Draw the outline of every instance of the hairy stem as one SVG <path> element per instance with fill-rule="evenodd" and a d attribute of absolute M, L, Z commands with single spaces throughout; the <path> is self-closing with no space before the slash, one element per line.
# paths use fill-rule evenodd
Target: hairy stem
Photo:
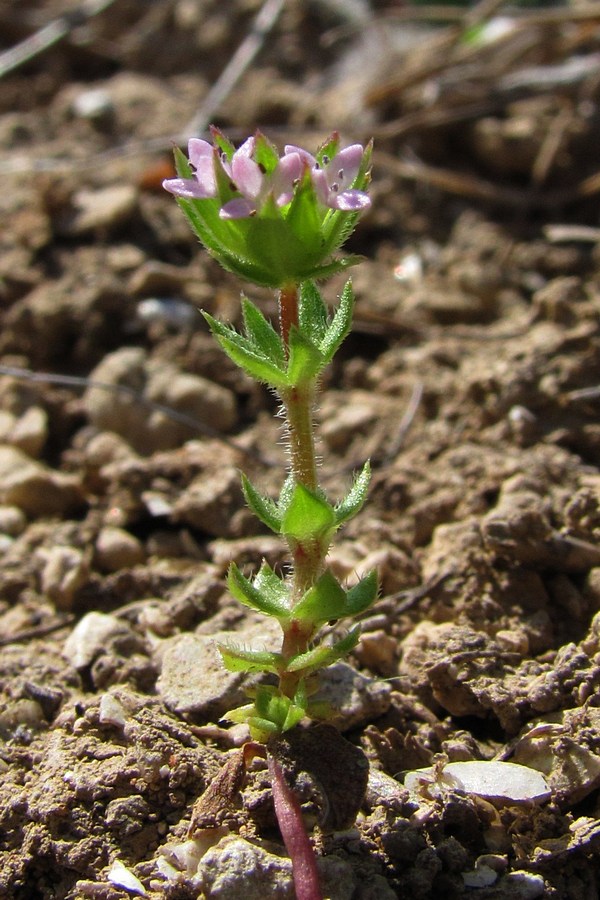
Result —
<path fill-rule="evenodd" d="M 280 394 L 285 414 L 289 447 L 290 471 L 295 483 L 303 485 L 314 492 L 318 487 L 313 415 L 316 390 L 316 379 L 281 390 Z M 321 575 L 325 564 L 325 555 L 319 541 L 313 538 L 289 545 L 293 560 L 292 604 L 296 603 Z M 289 354 L 289 340 L 291 328 L 299 326 L 299 302 L 297 285 L 291 285 L 281 289 L 279 296 L 280 331 L 286 354 Z M 307 650 L 312 634 L 298 629 L 293 620 L 290 627 L 284 631 L 282 654 L 284 660 Z M 292 698 L 298 683 L 298 676 L 292 673 L 282 675 L 280 687 L 283 693 Z"/>

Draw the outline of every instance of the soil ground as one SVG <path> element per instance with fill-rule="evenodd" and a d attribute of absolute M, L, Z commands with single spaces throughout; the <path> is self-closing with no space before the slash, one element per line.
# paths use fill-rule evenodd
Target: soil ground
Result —
<path fill-rule="evenodd" d="M 243 695 L 243 684 L 220 669 L 212 638 L 225 632 L 246 643 L 276 640 L 228 598 L 222 579 L 232 558 L 249 571 L 263 559 L 284 564 L 283 549 L 244 511 L 238 469 L 275 493 L 285 466 L 276 401 L 239 374 L 214 345 L 197 309 L 238 323 L 240 286 L 200 250 L 161 180 L 170 173 L 170 142 L 211 121 L 238 141 L 259 126 L 274 140 L 314 148 L 336 127 L 347 142 L 375 137 L 373 207 L 349 243 L 365 260 L 352 274 L 358 303 L 355 327 L 324 383 L 318 411 L 325 487 L 340 496 L 357 466 L 370 456 L 375 471 L 369 502 L 336 543 L 331 564 L 348 581 L 378 565 L 382 597 L 363 624 L 363 639 L 348 668 L 338 667 L 325 686 L 341 710 L 335 725 L 370 759 L 370 787 L 355 828 L 315 831 L 328 896 L 342 898 L 592 898 L 600 896 L 600 331 L 598 6 L 503 12 L 503 31 L 491 29 L 489 9 L 409 10 L 390 1 L 265 4 L 274 21 L 238 80 L 217 97 L 209 92 L 252 30 L 260 5 L 256 0 L 114 0 L 103 8 L 57 0 L 0 2 L 1 48 L 13 48 L 51 21 L 62 23 L 61 39 L 7 71 L 0 56 L 1 255 L 0 280 L 0 897 L 22 900 L 294 897 L 286 859 L 273 818 L 264 768 L 253 765 L 234 820 L 185 843 L 193 805 L 244 735 L 217 723 Z M 412 794 L 402 785 L 405 773 L 434 763 L 492 759 L 519 763 L 545 773 L 552 796 L 527 802 L 445 784 L 439 772 Z M 352 768 L 325 787 L 329 821 L 341 821 Z M 266 312 L 275 312 L 270 293 L 247 289 Z M 333 306 L 342 281 L 326 288 Z M 326 758 L 326 743 L 309 749 Z"/>

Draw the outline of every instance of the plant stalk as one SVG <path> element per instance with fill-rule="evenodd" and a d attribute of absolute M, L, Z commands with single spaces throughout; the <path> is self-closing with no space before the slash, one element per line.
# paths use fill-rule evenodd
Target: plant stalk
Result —
<path fill-rule="evenodd" d="M 285 415 L 289 445 L 290 472 L 295 482 L 303 485 L 312 491 L 318 490 L 318 484 L 313 415 L 316 390 L 316 378 L 306 383 L 295 385 L 280 392 Z M 314 585 L 324 570 L 325 554 L 319 541 L 314 539 L 289 544 L 293 560 L 292 595 L 292 605 L 299 601 L 308 589 Z M 299 309 L 298 286 L 294 284 L 282 288 L 279 294 L 279 309 L 280 331 L 286 354 L 289 355 L 289 340 L 291 328 L 299 326 Z M 313 635 L 298 628 L 294 620 L 284 632 L 282 655 L 284 659 L 306 651 Z M 292 697 L 298 684 L 298 676 L 288 672 L 282 676 L 280 687 L 283 693 Z"/>
<path fill-rule="evenodd" d="M 315 853 L 305 829 L 299 802 L 297 798 L 286 782 L 280 763 L 272 754 L 268 752 L 268 766 L 271 782 L 276 815 L 287 852 L 292 862 L 294 884 L 297 900 L 322 900 L 323 896 L 320 886 Z"/>

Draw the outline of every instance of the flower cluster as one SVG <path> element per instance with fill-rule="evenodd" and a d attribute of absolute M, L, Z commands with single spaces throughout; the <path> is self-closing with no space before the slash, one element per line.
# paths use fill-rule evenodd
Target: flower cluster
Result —
<path fill-rule="evenodd" d="M 213 143 L 193 137 L 188 143 L 188 158 L 176 150 L 178 177 L 163 181 L 164 188 L 177 197 L 194 230 L 208 251 L 227 268 L 247 280 L 273 287 L 327 276 L 353 263 L 353 258 L 333 259 L 334 255 L 353 229 L 359 214 L 368 209 L 371 201 L 365 190 L 369 182 L 370 147 L 354 144 L 340 150 L 338 134 L 333 134 L 314 156 L 302 148 L 286 145 L 283 156 L 259 131 L 236 150 L 218 129 L 212 129 Z"/>
<path fill-rule="evenodd" d="M 188 144 L 188 156 L 196 177 L 167 179 L 162 183 L 165 189 L 176 196 L 187 199 L 213 199 L 219 197 L 219 168 L 227 175 L 231 189 L 240 195 L 224 203 L 218 212 L 222 219 L 246 218 L 260 213 L 269 198 L 280 208 L 292 202 L 295 187 L 299 184 L 304 171 L 308 170 L 317 195 L 323 206 L 346 212 L 366 211 L 371 202 L 367 192 L 351 187 L 359 176 L 365 153 L 361 144 L 354 144 L 340 151 L 331 159 L 325 154 L 320 161 L 304 149 L 287 144 L 283 155 L 269 173 L 254 157 L 258 140 L 265 140 L 261 135 L 249 137 L 228 159 L 227 153 L 204 140 L 192 138 Z"/>

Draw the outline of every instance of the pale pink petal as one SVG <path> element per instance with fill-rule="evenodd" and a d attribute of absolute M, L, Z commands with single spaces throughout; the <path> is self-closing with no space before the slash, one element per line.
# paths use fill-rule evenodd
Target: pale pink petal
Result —
<path fill-rule="evenodd" d="M 176 196 L 187 199 L 206 199 L 214 197 L 214 193 L 207 192 L 204 186 L 195 179 L 178 178 L 164 180 L 162 184 L 163 188 Z"/>
<path fill-rule="evenodd" d="M 290 202 L 293 196 L 294 189 L 295 185 L 302 174 L 304 163 L 302 159 L 298 153 L 290 153 L 281 158 L 271 177 L 271 189 L 276 201 L 277 205 L 282 206 Z"/>
<path fill-rule="evenodd" d="M 188 155 L 190 163 L 195 167 L 197 167 L 201 159 L 208 157 L 212 158 L 214 150 L 213 146 L 206 141 L 199 139 L 193 138 L 188 141 Z"/>
<path fill-rule="evenodd" d="M 236 150 L 233 156 L 233 162 L 237 158 L 246 157 L 250 157 L 253 155 L 255 147 L 255 138 L 251 136 Z"/>
<path fill-rule="evenodd" d="M 329 201 L 330 189 L 325 172 L 321 169 L 314 169 L 311 174 L 313 183 L 318 199 L 326 206 L 330 205 Z"/>
<path fill-rule="evenodd" d="M 349 190 L 339 193 L 331 192 L 329 196 L 327 205 L 334 209 L 350 212 L 354 212 L 364 210 L 371 206 L 371 201 L 369 197 L 365 192 L 357 190 Z"/>
<path fill-rule="evenodd" d="M 219 212 L 220 219 L 233 219 L 248 218 L 256 211 L 254 206 L 250 202 L 244 198 L 234 198 L 223 205 Z"/>
<path fill-rule="evenodd" d="M 284 150 L 285 156 L 297 154 L 308 162 L 311 168 L 315 166 L 317 162 L 316 158 L 307 151 L 302 148 L 298 147 L 294 145 L 285 145 Z"/>
<path fill-rule="evenodd" d="M 196 164 L 196 177 L 199 183 L 206 192 L 206 196 L 215 197 L 217 194 L 217 186 L 214 165 L 214 156 L 211 152 L 212 155 L 199 158 Z"/>
<path fill-rule="evenodd" d="M 330 185 L 336 183 L 342 186 L 351 185 L 358 174 L 364 153 L 363 147 L 359 144 L 355 144 L 345 148 L 336 155 L 331 161 L 327 167 L 327 175 Z"/>
<path fill-rule="evenodd" d="M 246 156 L 240 156 L 236 153 L 233 158 L 232 163 L 232 176 L 238 190 L 245 196 L 255 199 L 260 192 L 263 185 L 264 176 L 257 163 L 253 160 Z"/>

